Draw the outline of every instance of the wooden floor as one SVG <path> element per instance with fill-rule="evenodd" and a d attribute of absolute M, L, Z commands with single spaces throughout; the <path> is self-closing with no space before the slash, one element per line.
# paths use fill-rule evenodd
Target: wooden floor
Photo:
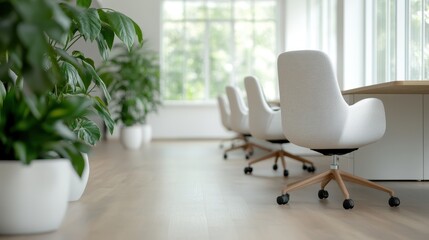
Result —
<path fill-rule="evenodd" d="M 382 192 L 346 183 L 356 206 L 351 210 L 344 210 L 342 206 L 343 197 L 335 182 L 328 185 L 330 197 L 322 201 L 317 198 L 318 185 L 293 192 L 288 205 L 280 206 L 276 205 L 276 198 L 285 184 L 312 175 L 303 171 L 300 164 L 288 160 L 290 175 L 288 179 L 283 177 L 281 171 L 276 172 L 271 169 L 272 161 L 266 161 L 254 165 L 253 175 L 244 175 L 243 169 L 246 165 L 242 152 L 231 153 L 228 160 L 223 160 L 218 141 L 191 142 L 187 141 L 166 141 L 154 142 L 138 151 L 125 151 L 115 140 L 98 145 L 90 155 L 91 172 L 88 187 L 81 200 L 70 204 L 65 218 L 59 230 L 48 234 L 21 236 L 1 236 L 0 239 L 88 240 L 174 239 L 195 240 L 214 239 L 218 240 L 235 239 L 258 240 L 281 239 L 429 239 L 429 182 L 381 182 L 385 185 L 394 189 L 401 200 L 401 206 L 397 208 L 390 208 L 387 203 L 389 196 Z M 317 172 L 328 168 L 325 159 L 316 159 Z"/>

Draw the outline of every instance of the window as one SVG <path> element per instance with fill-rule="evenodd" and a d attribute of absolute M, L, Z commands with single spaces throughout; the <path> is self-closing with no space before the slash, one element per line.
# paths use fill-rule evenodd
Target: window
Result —
<path fill-rule="evenodd" d="M 408 79 L 428 79 L 429 75 L 429 2 L 420 0 L 409 0 L 408 3 L 409 14 L 408 25 L 408 34 L 409 40 L 408 49 L 405 50 L 408 52 L 409 65 L 407 75 Z"/>
<path fill-rule="evenodd" d="M 275 95 L 277 83 L 277 75 L 276 64 L 278 48 L 277 0 L 164 0 L 162 18 L 163 27 L 162 32 L 161 68 L 163 100 L 181 100 L 202 101 L 214 99 L 218 94 L 224 93 L 225 85 L 234 84 L 244 88 L 243 80 L 246 75 L 254 75 L 260 80 L 268 97 Z"/>
<path fill-rule="evenodd" d="M 369 19 L 371 24 L 367 25 L 371 29 L 366 33 L 371 35 L 371 42 L 367 42 L 367 48 L 372 49 L 368 52 L 367 61 L 373 63 L 368 65 L 366 70 L 371 76 L 365 85 L 398 80 L 416 80 L 427 79 L 429 76 L 429 1 L 423 0 L 375 0 L 367 0 L 366 4 L 369 5 L 372 15 Z"/>

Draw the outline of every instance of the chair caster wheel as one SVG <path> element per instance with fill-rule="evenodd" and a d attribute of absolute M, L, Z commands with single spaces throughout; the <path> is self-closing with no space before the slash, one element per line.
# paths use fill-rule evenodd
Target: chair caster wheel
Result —
<path fill-rule="evenodd" d="M 400 205 L 400 201 L 399 198 L 395 197 L 392 196 L 389 200 L 389 203 L 390 207 L 398 207 Z"/>
<path fill-rule="evenodd" d="M 327 191 L 323 189 L 321 189 L 320 191 L 319 189 L 318 195 L 319 199 L 326 199 L 330 196 L 329 195 L 328 191 Z"/>
<path fill-rule="evenodd" d="M 274 164 L 272 168 L 275 172 L 278 168 L 278 165 L 276 164 Z"/>
<path fill-rule="evenodd" d="M 247 174 L 251 174 L 253 170 L 253 168 L 249 166 L 250 167 L 245 167 L 244 169 L 244 173 Z"/>
<path fill-rule="evenodd" d="M 226 152 L 223 156 L 224 160 L 226 160 L 228 156 L 227 156 Z"/>
<path fill-rule="evenodd" d="M 284 178 L 285 177 L 288 177 L 289 176 L 289 172 L 286 168 L 283 173 Z"/>
<path fill-rule="evenodd" d="M 307 170 L 310 174 L 311 173 L 315 172 L 315 170 L 316 170 L 314 166 L 310 166 L 312 167 L 308 167 Z"/>
<path fill-rule="evenodd" d="M 302 167 L 303 170 L 307 170 L 308 168 L 304 163 Z"/>
<path fill-rule="evenodd" d="M 285 194 L 284 194 L 280 196 L 277 197 L 277 204 L 280 205 L 284 205 L 288 203 L 290 198 L 289 199 L 289 194 L 287 193 Z"/>
<path fill-rule="evenodd" d="M 354 207 L 354 203 L 352 199 L 345 199 L 343 203 L 343 205 L 344 209 L 349 210 L 347 209 L 352 209 Z"/>

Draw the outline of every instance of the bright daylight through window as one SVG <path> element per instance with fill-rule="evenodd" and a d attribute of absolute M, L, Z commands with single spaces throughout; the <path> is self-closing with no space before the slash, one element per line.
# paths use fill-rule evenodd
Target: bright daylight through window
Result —
<path fill-rule="evenodd" d="M 164 100 L 204 101 L 213 99 L 219 94 L 224 93 L 225 86 L 229 84 L 236 84 L 243 88 L 243 78 L 248 75 L 254 75 L 260 80 L 267 91 L 274 91 L 276 79 L 276 61 L 278 46 L 277 0 L 164 0 L 162 16 L 163 27 L 162 32 L 162 68 L 163 96 Z"/>
<path fill-rule="evenodd" d="M 372 15 L 370 19 L 372 28 L 369 32 L 373 35 L 372 42 L 368 44 L 373 46 L 368 55 L 367 61 L 374 63 L 369 65 L 367 71 L 372 72 L 371 82 L 366 82 L 367 85 L 376 83 L 400 80 L 417 80 L 428 79 L 429 75 L 429 1 L 425 0 L 375 0 L 367 0 L 367 4 L 372 8 Z"/>

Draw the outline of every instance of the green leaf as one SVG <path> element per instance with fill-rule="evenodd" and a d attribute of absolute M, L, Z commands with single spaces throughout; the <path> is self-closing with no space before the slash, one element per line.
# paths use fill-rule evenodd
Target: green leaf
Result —
<path fill-rule="evenodd" d="M 69 12 L 70 16 L 77 24 L 78 30 L 83 36 L 85 40 L 89 40 L 94 41 L 99 34 L 101 30 L 101 21 L 98 14 L 98 10 L 91 8 L 87 9 L 83 9 L 77 8 L 68 4 L 63 5 L 65 11 Z"/>
<path fill-rule="evenodd" d="M 45 53 L 48 52 L 48 45 L 45 38 L 44 33 L 40 31 L 41 30 L 32 24 L 22 23 L 18 25 L 17 31 L 20 41 L 28 48 L 28 52 L 26 58 L 28 62 L 35 66 L 39 67 L 43 67 L 43 63 L 45 59 Z"/>
<path fill-rule="evenodd" d="M 64 119 L 73 119 L 79 117 L 81 117 L 88 114 L 90 108 L 93 104 L 93 102 L 87 97 L 75 95 L 71 95 L 69 96 L 65 96 L 62 102 L 63 105 L 73 111 Z"/>
<path fill-rule="evenodd" d="M 75 146 L 65 146 L 65 149 L 66 155 L 71 161 L 71 163 L 74 169 L 80 178 L 82 175 L 83 171 L 85 167 L 85 161 L 83 157 L 81 152 L 76 150 L 78 148 Z"/>
<path fill-rule="evenodd" d="M 99 50 L 100 53 L 104 60 L 107 60 L 111 49 L 113 44 L 114 38 L 114 32 L 107 28 L 102 28 L 99 36 L 96 38 Z"/>
<path fill-rule="evenodd" d="M 72 89 L 75 93 L 76 89 L 77 85 L 78 86 L 82 89 L 86 89 L 84 84 L 81 78 L 77 69 L 71 64 L 67 62 L 62 62 L 61 65 L 61 70 L 66 79 L 68 84 Z"/>
<path fill-rule="evenodd" d="M 99 117 L 100 115 L 105 124 L 110 134 L 113 134 L 115 123 L 111 116 L 107 107 L 103 101 L 97 95 L 95 98 L 94 96 L 95 109 L 97 110 Z"/>
<path fill-rule="evenodd" d="M 30 24 L 39 29 L 39 32 L 47 33 L 48 36 L 62 43 L 64 39 L 65 41 L 65 36 L 71 24 L 70 20 L 64 13 L 61 9 L 56 1 L 46 0 L 41 0 L 37 1 L 12 1 L 17 10 L 22 18 L 24 23 Z"/>
<path fill-rule="evenodd" d="M 32 159 L 28 159 L 27 154 L 26 147 L 24 143 L 18 141 L 13 143 L 13 147 L 16 154 L 16 157 L 22 162 L 26 164 L 29 164 L 29 160 L 31 160 Z"/>
<path fill-rule="evenodd" d="M 62 60 L 65 61 L 66 61 L 74 66 L 77 70 L 85 86 L 84 90 L 88 89 L 88 88 L 91 83 L 92 76 L 91 75 L 82 65 L 76 58 L 80 58 L 81 57 L 72 56 L 68 53 L 62 49 L 58 48 L 55 49 L 58 55 L 60 55 Z M 74 51 L 75 54 L 78 51 Z M 84 57 L 81 58 L 85 59 Z"/>
<path fill-rule="evenodd" d="M 83 34 L 85 39 L 90 39 L 91 41 L 95 40 L 100 33 L 101 29 L 101 21 L 98 15 L 98 13 L 96 9 L 87 9 L 84 13 L 83 18 L 81 24 L 80 32 Z"/>
<path fill-rule="evenodd" d="M 80 139 L 86 143 L 90 145 L 95 145 L 101 138 L 101 132 L 97 124 L 90 120 L 83 118 L 84 119 L 79 119 L 78 122 L 79 122 L 74 130 L 78 137 Z"/>
<path fill-rule="evenodd" d="M 6 90 L 4 86 L 3 82 L 0 81 L 0 106 L 3 102 L 3 99 L 6 95 Z"/>
<path fill-rule="evenodd" d="M 91 6 L 92 0 L 77 0 L 77 5 L 84 8 L 89 8 Z"/>
<path fill-rule="evenodd" d="M 138 42 L 141 46 L 143 43 L 143 34 L 141 29 L 136 22 L 132 20 L 136 34 L 137 36 Z"/>
<path fill-rule="evenodd" d="M 89 72 L 92 76 L 94 82 L 102 91 L 108 103 L 109 101 L 110 103 L 111 98 L 106 86 L 102 79 L 99 77 L 93 66 L 88 63 L 84 61 L 82 61 L 82 62 L 84 66 Z"/>
<path fill-rule="evenodd" d="M 84 115 L 88 114 L 89 110 L 93 103 L 89 98 L 80 96 L 72 95 L 65 95 L 61 102 L 54 105 L 47 111 L 46 116 L 47 114 L 45 121 L 49 121 L 53 122 L 59 120 L 72 120 L 78 117 L 84 116 Z"/>
<path fill-rule="evenodd" d="M 106 41 L 107 45 L 109 48 L 111 50 L 113 46 L 115 34 L 114 33 L 111 29 L 107 28 L 104 28 L 104 26 L 101 31 L 101 35 L 102 34 L 105 41 Z"/>
<path fill-rule="evenodd" d="M 110 12 L 105 12 L 106 19 L 109 24 L 118 38 L 126 45 L 128 49 L 130 49 L 134 43 L 134 39 L 136 34 L 136 30 L 134 26 L 133 21 L 128 17 L 121 13 L 117 12 L 109 11 Z"/>
<path fill-rule="evenodd" d="M 60 136 L 65 139 L 74 140 L 76 139 L 76 135 L 65 125 L 61 122 L 57 122 L 53 127 L 54 127 L 56 133 Z"/>

